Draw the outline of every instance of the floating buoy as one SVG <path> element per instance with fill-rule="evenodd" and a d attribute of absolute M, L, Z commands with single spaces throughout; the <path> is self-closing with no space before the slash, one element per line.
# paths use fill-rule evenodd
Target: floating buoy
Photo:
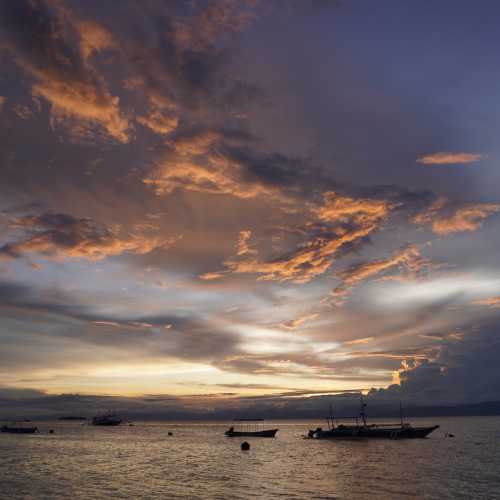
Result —
<path fill-rule="evenodd" d="M 246 441 L 241 444 L 241 450 L 246 451 L 250 449 L 250 444 Z"/>
<path fill-rule="evenodd" d="M 173 436 L 173 433 L 172 432 L 168 432 L 168 436 Z"/>

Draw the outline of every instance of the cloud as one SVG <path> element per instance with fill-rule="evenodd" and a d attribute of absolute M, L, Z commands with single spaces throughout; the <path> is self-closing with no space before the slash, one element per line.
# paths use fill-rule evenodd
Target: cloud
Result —
<path fill-rule="evenodd" d="M 383 222 L 394 207 L 391 203 L 384 200 L 357 198 L 338 195 L 332 192 L 326 192 L 324 196 L 323 202 L 320 206 L 311 208 L 312 214 L 318 219 L 302 229 L 309 239 L 287 254 L 265 261 L 261 260 L 257 257 L 231 258 L 225 261 L 226 268 L 233 273 L 252 273 L 259 274 L 259 280 L 270 281 L 291 281 L 295 283 L 305 283 L 324 273 L 331 265 L 336 254 L 343 250 L 348 250 L 358 244 L 365 242 L 368 236 L 380 228 Z"/>
<path fill-rule="evenodd" d="M 17 258 L 30 254 L 36 254 L 55 259 L 78 258 L 90 260 L 100 260 L 110 256 L 115 256 L 127 252 L 138 254 L 145 254 L 159 248 L 166 248 L 174 242 L 176 238 L 164 238 L 148 236 L 144 233 L 135 233 L 124 237 L 120 236 L 117 228 L 108 227 L 89 218 L 78 218 L 68 214 L 47 212 L 35 215 L 26 215 L 11 219 L 10 228 L 16 232 L 17 238 L 0 246 L 0 257 L 9 258 Z"/>
<path fill-rule="evenodd" d="M 220 272 L 208 272 L 199 276 L 200 279 L 207 281 L 217 280 L 223 278 L 225 275 L 225 273 Z"/>
<path fill-rule="evenodd" d="M 478 162 L 482 158 L 481 154 L 468 153 L 460 152 L 455 153 L 451 152 L 439 152 L 433 154 L 427 155 L 417 159 L 417 162 L 426 165 L 438 165 L 461 164 L 465 164 Z"/>
<path fill-rule="evenodd" d="M 0 282 L 0 309 L 4 320 L 0 328 L 3 346 L 0 356 L 0 372 L 4 375 L 13 367 L 17 373 L 48 370 L 48 364 L 55 372 L 70 367 L 70 372 L 103 367 L 112 369 L 114 365 L 126 364 L 130 366 L 164 363 L 163 370 L 174 360 L 201 364 L 205 367 L 218 364 L 223 359 L 242 353 L 240 336 L 214 321 L 192 313 L 188 316 L 176 313 L 172 314 L 148 315 L 133 310 L 123 314 L 107 311 L 98 304 L 88 305 L 89 300 L 64 290 L 49 289 L 20 285 L 10 282 Z M 8 334 L 10 325 L 19 320 L 24 328 L 22 338 Z M 40 357 L 38 352 L 47 352 L 47 358 Z M 44 326 L 50 317 L 50 326 L 47 330 Z M 25 344 L 30 343 L 31 348 L 26 351 Z"/>
<path fill-rule="evenodd" d="M 80 36 L 80 45 L 83 58 L 86 60 L 95 53 L 98 53 L 106 49 L 117 48 L 117 45 L 111 33 L 99 24 L 93 21 L 80 21 L 75 24 Z"/>
<path fill-rule="evenodd" d="M 353 221 L 360 224 L 371 224 L 379 221 L 387 217 L 389 213 L 395 206 L 391 203 L 385 200 L 355 198 L 348 196 L 343 196 L 331 191 L 324 193 L 324 204 L 314 210 L 319 219 L 327 222 L 344 221 Z"/>
<path fill-rule="evenodd" d="M 128 142 L 130 138 L 129 134 L 130 122 L 122 113 L 119 106 L 119 98 L 111 94 L 103 78 L 91 64 L 88 59 L 91 52 L 113 46 L 112 40 L 106 31 L 94 23 L 77 22 L 67 9 L 58 8 L 58 3 L 51 3 L 41 0 L 21 0 L 14 2 L 3 2 L 2 6 L 1 17 L 6 38 L 5 45 L 21 68 L 34 78 L 35 82 L 32 86 L 32 96 L 42 97 L 50 103 L 54 121 L 58 123 L 68 120 L 77 120 L 75 131 L 82 134 L 82 128 L 90 125 L 102 127 L 110 136 L 122 143 Z"/>
<path fill-rule="evenodd" d="M 243 230 L 240 231 L 236 247 L 236 256 L 243 256 L 241 255 L 256 253 L 256 250 L 250 246 L 249 241 L 252 236 L 252 230 Z"/>
<path fill-rule="evenodd" d="M 150 3 L 145 7 L 129 3 L 127 25 L 122 27 L 123 39 L 122 55 L 127 62 L 133 77 L 133 84 L 148 101 L 150 108 L 148 114 L 141 117 L 142 124 L 162 134 L 174 130 L 175 118 L 191 121 L 195 117 L 196 122 L 207 113 L 211 124 L 222 109 L 228 113 L 261 94 L 254 86 L 234 76 L 235 72 L 231 70 L 233 54 L 227 43 L 234 35 L 244 29 L 258 14 L 253 1 L 224 0 L 223 2 L 192 2 L 174 1 L 165 6 L 160 3 Z"/>
<path fill-rule="evenodd" d="M 362 337 L 364 338 L 355 339 L 350 341 L 346 341 L 342 344 L 345 345 L 354 345 L 365 344 L 369 343 L 374 340 L 374 337 Z"/>
<path fill-rule="evenodd" d="M 406 268 L 409 274 L 412 278 L 416 278 L 423 269 L 428 269 L 431 263 L 420 256 L 420 252 L 415 245 L 409 245 L 404 248 L 396 252 L 387 259 L 381 259 L 354 265 L 345 270 L 335 273 L 342 283 L 331 292 L 335 305 L 342 305 L 353 287 L 365 280 L 377 275 L 399 268 Z"/>
<path fill-rule="evenodd" d="M 472 304 L 479 305 L 487 306 L 491 308 L 500 308 L 500 296 L 494 296 L 496 297 L 491 297 L 483 299 L 480 299 L 472 301 Z"/>
<path fill-rule="evenodd" d="M 279 197 L 282 189 L 277 185 L 273 185 L 262 177 L 252 176 L 246 163 L 240 159 L 230 147 L 230 143 L 248 139 L 225 131 L 205 129 L 177 135 L 168 142 L 169 149 L 156 164 L 151 175 L 144 179 L 145 184 L 153 186 L 157 195 L 168 195 L 178 189 L 192 192 L 231 196 L 245 199 L 260 196 Z"/>
<path fill-rule="evenodd" d="M 424 211 L 418 214 L 414 217 L 413 222 L 418 225 L 430 224 L 433 232 L 439 235 L 445 235 L 456 232 L 471 231 L 475 231 L 481 227 L 483 221 L 491 215 L 500 211 L 500 205 L 488 203 L 464 204 L 460 205 L 449 202 L 446 198 L 440 197 L 435 201 Z"/>
<path fill-rule="evenodd" d="M 429 404 L 472 403 L 484 401 L 498 401 L 500 397 L 500 379 L 498 371 L 498 357 L 500 353 L 500 342 L 497 335 L 498 327 L 496 320 L 491 323 L 480 325 L 461 339 L 450 339 L 444 342 L 435 359 L 423 360 L 413 364 L 404 364 L 399 374 L 400 385 L 372 392 L 384 396 L 388 396 L 392 393 L 418 404 Z"/>
<path fill-rule="evenodd" d="M 139 116 L 137 119 L 138 123 L 150 129 L 154 132 L 161 135 L 167 135 L 174 131 L 178 127 L 179 119 L 176 113 L 175 106 L 167 106 L 155 103 L 155 99 L 151 99 L 150 104 L 150 110 L 148 115 L 144 116 Z"/>
<path fill-rule="evenodd" d="M 208 3 L 206 7 L 198 12 L 197 14 L 186 19 L 179 18 L 174 22 L 175 32 L 175 37 L 180 47 L 185 50 L 196 50 L 202 52 L 214 50 L 214 44 L 222 35 L 226 36 L 230 33 L 241 31 L 245 27 L 255 18 L 256 14 L 254 7 L 257 2 L 236 0 L 225 0 L 221 2 Z"/>
<path fill-rule="evenodd" d="M 299 328 L 303 323 L 316 319 L 318 316 L 317 312 L 312 314 L 307 314 L 282 323 L 279 325 L 283 328 L 287 330 L 295 330 Z"/>

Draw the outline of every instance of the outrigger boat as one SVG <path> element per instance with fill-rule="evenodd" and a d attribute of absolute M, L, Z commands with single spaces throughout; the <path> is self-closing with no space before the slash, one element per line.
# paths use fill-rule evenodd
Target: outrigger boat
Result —
<path fill-rule="evenodd" d="M 368 424 L 365 409 L 367 405 L 361 399 L 361 408 L 359 417 L 354 417 L 355 423 L 347 424 L 338 423 L 339 419 L 334 418 L 330 410 L 330 416 L 327 420 L 328 424 L 328 430 L 324 430 L 320 427 L 314 430 L 310 430 L 307 437 L 314 439 L 335 439 L 348 438 L 346 439 L 361 438 L 410 439 L 419 438 L 424 438 L 437 429 L 440 425 L 415 427 L 408 423 L 403 422 L 402 409 L 400 404 L 400 423 L 392 423 Z"/>
<path fill-rule="evenodd" d="M 122 419 L 115 415 L 111 413 L 109 413 L 102 415 L 93 417 L 92 422 L 91 420 L 92 425 L 97 426 L 117 426 L 121 424 L 122 424 Z"/>
<path fill-rule="evenodd" d="M 228 437 L 274 437 L 278 431 L 278 429 L 262 429 L 264 419 L 233 419 L 233 424 L 238 425 L 238 429 L 236 431 L 234 426 L 232 426 L 224 433 Z"/>
<path fill-rule="evenodd" d="M 35 426 L 26 426 L 15 423 L 11 424 L 7 424 L 0 427 L 0 432 L 8 433 L 23 434 L 32 434 L 38 432 L 38 428 Z"/>

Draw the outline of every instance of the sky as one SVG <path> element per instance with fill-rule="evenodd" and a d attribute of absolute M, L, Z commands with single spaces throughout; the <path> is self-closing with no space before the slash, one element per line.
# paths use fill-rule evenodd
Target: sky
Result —
<path fill-rule="evenodd" d="M 123 0 L 119 3 L 90 0 L 0 0 L 0 399 L 31 404 L 71 395 L 77 399 L 110 397 L 156 405 L 165 400 L 200 412 L 216 404 L 237 406 L 243 401 L 319 398 L 361 391 L 373 398 L 402 398 L 418 404 L 453 404 L 500 400 L 500 268 L 500 183 L 498 130 L 500 119 L 498 2 L 441 1 L 436 2 L 344 0 L 189 0 Z"/>

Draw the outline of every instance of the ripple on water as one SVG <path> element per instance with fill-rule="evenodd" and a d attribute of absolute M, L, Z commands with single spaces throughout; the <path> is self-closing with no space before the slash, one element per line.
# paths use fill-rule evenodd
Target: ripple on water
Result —
<path fill-rule="evenodd" d="M 478 499 L 500 498 L 500 454 L 498 445 L 500 438 L 500 418 L 475 418 L 432 419 L 442 426 L 442 431 L 425 440 L 403 441 L 318 441 L 300 439 L 309 429 L 317 426 L 318 422 L 289 422 L 276 423 L 281 429 L 276 439 L 250 439 L 251 451 L 241 453 L 239 440 L 223 438 L 224 424 L 155 423 L 105 429 L 70 423 L 40 424 L 42 434 L 30 436 L 0 435 L 0 499 L 96 499 L 105 498 L 122 499 L 209 498 L 226 499 L 271 498 L 304 499 L 402 499 L 406 498 L 447 499 L 471 498 Z M 455 433 L 454 440 L 444 438 L 444 431 Z M 45 433 L 50 427 L 55 429 L 55 435 Z M 173 430 L 175 435 L 167 438 L 167 432 Z"/>

